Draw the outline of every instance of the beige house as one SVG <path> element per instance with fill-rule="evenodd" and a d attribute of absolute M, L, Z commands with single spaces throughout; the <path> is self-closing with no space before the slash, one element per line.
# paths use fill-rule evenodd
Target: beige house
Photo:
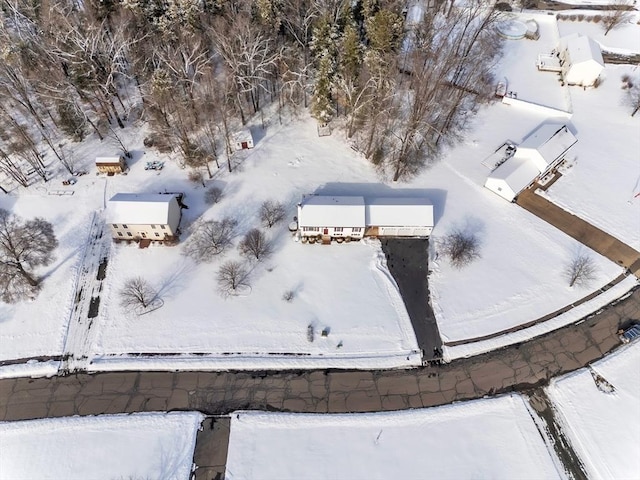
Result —
<path fill-rule="evenodd" d="M 179 234 L 178 228 L 181 217 L 181 209 L 175 194 L 141 194 L 119 193 L 110 199 L 107 210 L 107 220 L 110 225 L 113 240 L 142 240 L 170 242 L 176 242 Z"/>
<path fill-rule="evenodd" d="M 126 162 L 123 156 L 115 156 L 111 157 L 96 157 L 95 163 L 97 168 L 99 172 L 104 173 L 110 174 L 121 173 L 125 171 L 127 167 Z"/>

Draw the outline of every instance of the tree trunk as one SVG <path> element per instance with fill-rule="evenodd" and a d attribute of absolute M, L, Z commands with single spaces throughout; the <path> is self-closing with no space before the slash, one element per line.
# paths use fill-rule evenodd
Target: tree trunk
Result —
<path fill-rule="evenodd" d="M 18 271 L 23 278 L 26 279 L 29 284 L 30 285 L 36 287 L 39 283 L 29 272 L 25 271 L 21 264 L 19 263 L 18 262 L 17 267 Z"/>

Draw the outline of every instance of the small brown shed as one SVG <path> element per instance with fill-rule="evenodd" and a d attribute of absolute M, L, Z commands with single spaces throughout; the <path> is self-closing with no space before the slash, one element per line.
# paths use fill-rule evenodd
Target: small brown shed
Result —
<path fill-rule="evenodd" d="M 127 166 L 124 158 L 121 154 L 120 156 L 104 157 L 96 157 L 95 163 L 97 168 L 99 172 L 108 174 L 121 173 L 125 171 Z"/>

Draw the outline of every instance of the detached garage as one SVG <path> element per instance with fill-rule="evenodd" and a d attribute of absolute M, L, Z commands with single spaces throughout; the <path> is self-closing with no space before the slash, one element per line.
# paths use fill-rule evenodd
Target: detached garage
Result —
<path fill-rule="evenodd" d="M 383 197 L 368 200 L 365 207 L 365 220 L 367 227 L 366 236 L 426 237 L 431 234 L 434 224 L 433 207 L 426 198 L 399 198 Z"/>

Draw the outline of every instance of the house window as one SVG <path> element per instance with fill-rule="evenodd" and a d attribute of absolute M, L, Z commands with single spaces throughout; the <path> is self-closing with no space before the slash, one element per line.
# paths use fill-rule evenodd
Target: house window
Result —
<path fill-rule="evenodd" d="M 125 229 L 129 227 L 125 224 L 123 224 L 122 227 L 123 228 Z"/>
<path fill-rule="evenodd" d="M 343 232 L 343 228 L 341 227 L 335 227 L 334 230 L 336 232 Z"/>
<path fill-rule="evenodd" d="M 361 230 L 361 228 L 359 227 L 354 227 L 356 228 L 352 228 L 352 232 L 355 233 L 359 233 Z"/>
<path fill-rule="evenodd" d="M 127 232 L 127 234 L 130 238 L 131 237 L 133 236 L 131 232 Z"/>
<path fill-rule="evenodd" d="M 123 233 L 121 232 L 117 232 L 118 236 L 122 237 L 123 235 Z"/>
<path fill-rule="evenodd" d="M 118 227 L 118 225 L 116 224 L 112 224 L 112 227 L 115 229 L 119 228 Z"/>
<path fill-rule="evenodd" d="M 161 229 L 166 229 L 166 226 L 165 225 L 161 225 Z"/>
<path fill-rule="evenodd" d="M 156 229 L 156 225 L 153 225 L 152 223 L 151 227 L 152 229 Z"/>
<path fill-rule="evenodd" d="M 155 236 L 158 237 L 160 237 L 160 234 L 157 232 L 155 232 Z"/>

